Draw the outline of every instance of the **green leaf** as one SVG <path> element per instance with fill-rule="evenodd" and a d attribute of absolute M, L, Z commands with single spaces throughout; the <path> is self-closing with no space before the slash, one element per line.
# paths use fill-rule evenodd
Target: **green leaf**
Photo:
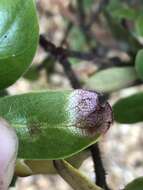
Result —
<path fill-rule="evenodd" d="M 120 19 L 118 19 L 112 16 L 112 10 L 108 11 L 105 10 L 104 13 L 104 15 L 107 21 L 108 27 L 112 33 L 113 35 L 120 44 L 122 44 L 122 50 L 126 51 L 127 52 L 137 52 L 138 49 L 142 48 L 141 45 L 137 39 L 136 40 L 134 33 L 130 31 L 125 29 L 121 24 Z"/>
<path fill-rule="evenodd" d="M 124 88 L 130 86 L 133 82 L 137 80 L 137 77 L 135 69 L 132 67 L 125 67 L 121 68 L 117 67 L 113 67 L 115 68 L 111 68 L 103 70 L 97 73 L 91 77 L 86 81 L 86 86 L 92 89 L 103 92 L 110 92 Z"/>
<path fill-rule="evenodd" d="M 136 56 L 135 65 L 136 70 L 139 77 L 143 80 L 143 49 L 141 50 L 139 50 Z"/>
<path fill-rule="evenodd" d="M 90 10 L 93 5 L 94 1 L 95 0 L 87 0 L 89 1 L 85 0 L 84 1 L 84 6 L 86 10 Z"/>
<path fill-rule="evenodd" d="M 136 29 L 137 35 L 142 36 L 143 36 L 143 15 L 141 15 L 136 19 L 135 26 Z"/>
<path fill-rule="evenodd" d="M 0 90 L 0 97 L 2 97 L 8 95 L 8 92 L 4 89 L 5 90 Z"/>
<path fill-rule="evenodd" d="M 57 174 L 57 172 L 53 164 L 53 160 L 41 159 L 42 160 L 36 159 L 28 160 L 18 159 L 16 163 L 15 174 L 17 176 L 23 177 L 32 175 L 43 174 Z M 67 158 L 67 161 L 73 166 L 77 168 L 79 168 L 85 159 L 86 159 L 90 156 L 90 152 L 86 150 L 85 150 L 69 158 Z"/>
<path fill-rule="evenodd" d="M 122 6 L 121 2 L 117 0 L 110 0 L 109 5 L 108 3 L 107 10 L 110 11 L 117 10 L 118 8 Z"/>
<path fill-rule="evenodd" d="M 125 188 L 125 190 L 142 190 L 143 188 L 143 177 L 140 177 L 136 179 L 129 183 Z"/>
<path fill-rule="evenodd" d="M 113 108 L 114 114 L 114 118 L 117 122 L 122 123 L 134 123 L 143 121 L 143 93 L 138 93 L 131 96 L 124 98 L 121 99 L 114 104 Z"/>
<path fill-rule="evenodd" d="M 99 114 L 95 112 L 97 104 L 100 106 L 97 93 L 83 90 L 76 90 L 74 91 L 54 91 L 24 94 L 22 95 L 10 96 L 4 97 L 0 99 L 0 116 L 4 118 L 16 129 L 19 140 L 19 157 L 27 159 L 57 159 L 69 157 L 79 152 L 92 144 L 96 142 L 100 134 L 101 134 L 109 128 L 109 123 L 112 122 L 112 114 L 111 109 L 108 103 L 106 103 L 104 109 L 103 107 Z M 98 127 L 96 124 L 96 120 L 98 120 Z M 96 115 L 93 117 L 94 113 Z"/>
<path fill-rule="evenodd" d="M 85 37 L 77 27 L 73 27 L 75 28 L 72 28 L 72 30 L 69 35 L 69 40 L 71 49 L 80 50 L 81 51 L 82 50 L 86 50 L 87 49 L 85 41 Z"/>
<path fill-rule="evenodd" d="M 120 20 L 124 18 L 131 20 L 135 20 L 139 14 L 139 11 L 137 11 L 131 7 L 126 3 L 120 2 L 122 1 L 115 0 L 111 0 L 107 7 L 107 10 L 111 13 L 114 18 L 115 16 L 115 18 Z"/>
<path fill-rule="evenodd" d="M 38 80 L 38 79 L 40 75 L 40 74 L 36 65 L 32 65 L 29 69 L 24 75 L 23 77 L 26 79 L 31 80 L 29 81 L 33 81 Z"/>
<path fill-rule="evenodd" d="M 58 161 L 54 161 L 55 165 L 55 169 L 56 168 L 58 173 L 62 176 L 64 180 L 68 182 L 74 190 L 103 190 L 103 189 L 92 182 L 85 176 L 81 173 L 75 168 L 70 165 L 67 161 L 63 160 L 56 160 Z"/>
<path fill-rule="evenodd" d="M 24 72 L 27 69 L 31 62 L 35 53 L 38 41 L 38 24 L 35 6 L 33 0 L 13 0 L 15 1 L 9 0 L 1 0 L 0 3 L 0 89 L 3 89 L 14 83 Z"/>
<path fill-rule="evenodd" d="M 135 20 L 137 18 L 138 14 L 138 12 L 137 12 L 133 9 L 129 7 L 125 6 L 123 7 L 121 7 L 117 9 L 113 10 L 112 15 L 113 13 L 113 16 L 119 19 L 121 19 L 125 18 L 131 20 Z"/>

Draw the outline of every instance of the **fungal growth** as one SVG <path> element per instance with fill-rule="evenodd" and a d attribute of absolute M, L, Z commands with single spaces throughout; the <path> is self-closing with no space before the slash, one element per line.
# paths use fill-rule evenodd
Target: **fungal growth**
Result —
<path fill-rule="evenodd" d="M 94 136 L 98 133 L 99 134 L 103 134 L 107 131 L 111 124 L 113 120 L 112 110 L 108 102 L 105 102 L 100 94 L 94 91 L 91 91 L 79 89 L 72 92 L 69 98 L 67 111 L 69 115 L 69 122 L 71 126 L 75 126 L 82 135 L 90 136 Z"/>
<path fill-rule="evenodd" d="M 13 128 L 9 126 L 9 125 L 4 119 L 0 118 L 0 190 L 8 190 L 8 188 L 11 182 L 13 175 L 15 167 L 16 157 L 17 157 L 18 143 L 17 137 L 15 132 Z"/>

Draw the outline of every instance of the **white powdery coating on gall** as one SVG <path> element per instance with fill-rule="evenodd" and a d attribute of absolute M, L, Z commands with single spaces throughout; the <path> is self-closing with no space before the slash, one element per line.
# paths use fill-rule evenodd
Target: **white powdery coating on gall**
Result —
<path fill-rule="evenodd" d="M 84 90 L 80 89 L 78 90 L 73 91 L 69 97 L 68 108 L 68 109 L 70 113 L 70 117 L 72 121 L 75 120 L 75 121 L 82 118 L 87 116 L 94 111 L 95 111 L 95 109 L 97 105 L 97 101 L 98 97 L 96 93 L 94 92 Z"/>
<path fill-rule="evenodd" d="M 96 110 L 98 100 L 98 96 L 97 93 L 90 91 L 79 89 L 74 91 L 73 91 L 68 98 L 69 99 L 68 104 L 67 111 L 69 115 L 69 122 L 71 126 L 71 127 L 76 125 L 77 126 L 80 121 L 84 120 L 86 118 L 93 112 Z M 82 135 L 83 133 L 85 131 L 82 131 Z M 82 129 L 82 126 L 81 127 Z"/>
<path fill-rule="evenodd" d="M 102 100 L 102 95 L 94 91 L 91 91 L 79 89 L 74 91 L 69 95 L 68 99 L 67 108 L 66 110 L 68 114 L 68 118 L 69 122 L 68 126 L 72 132 L 82 136 L 94 137 L 96 134 L 101 135 L 106 133 L 110 126 L 113 120 L 113 116 L 111 106 L 106 102 Z"/>
<path fill-rule="evenodd" d="M 16 159 L 17 155 L 18 145 L 18 141 L 17 136 L 14 129 L 11 127 L 9 125 L 4 119 L 0 118 L 0 190 L 7 190 L 11 182 L 13 175 L 14 172 Z"/>

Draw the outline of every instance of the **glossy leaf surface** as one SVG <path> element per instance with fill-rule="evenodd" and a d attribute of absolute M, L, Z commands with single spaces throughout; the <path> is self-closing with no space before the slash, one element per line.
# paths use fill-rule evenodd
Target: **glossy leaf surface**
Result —
<path fill-rule="evenodd" d="M 125 67 L 121 68 L 117 67 L 113 67 L 115 68 L 111 68 L 103 70 L 97 73 L 91 77 L 87 80 L 86 85 L 87 86 L 92 89 L 103 92 L 110 92 L 124 88 L 130 85 L 135 81 L 137 80 L 137 77 L 135 69 L 132 67 Z"/>
<path fill-rule="evenodd" d="M 136 70 L 139 77 L 143 80 L 143 49 L 141 50 L 139 50 L 136 56 L 135 65 Z"/>
<path fill-rule="evenodd" d="M 122 123 L 134 123 L 143 121 L 143 93 L 138 93 L 131 96 L 124 98 L 123 98 L 116 102 L 114 106 L 113 107 L 114 114 L 114 118 L 117 122 Z"/>
<path fill-rule="evenodd" d="M 58 160 L 53 162 L 56 164 L 54 164 L 56 169 L 57 169 L 57 171 L 61 176 L 64 180 L 68 182 L 74 190 L 104 190 L 98 186 L 94 183 L 92 182 L 85 176 L 81 173 L 75 168 L 66 161 L 62 160 Z"/>
<path fill-rule="evenodd" d="M 25 177 L 25 176 L 41 174 L 57 174 L 57 172 L 53 164 L 53 160 L 46 160 L 41 159 L 41 160 L 36 159 L 28 160 L 18 159 L 16 163 L 15 174 L 17 176 Z M 86 159 L 90 156 L 90 152 L 86 150 L 85 150 L 69 158 L 67 158 L 67 161 L 73 166 L 77 168 L 79 168 L 85 159 Z"/>
<path fill-rule="evenodd" d="M 143 177 L 140 177 L 136 179 L 129 183 L 125 188 L 125 190 L 142 190 L 143 188 Z"/>
<path fill-rule="evenodd" d="M 137 35 L 142 36 L 143 36 L 143 15 L 141 14 L 141 15 L 137 17 L 139 18 L 137 18 L 135 23 Z"/>
<path fill-rule="evenodd" d="M 98 127 L 96 130 L 96 123 L 93 122 L 93 127 L 90 123 L 93 116 L 90 118 L 90 105 L 94 109 L 94 103 L 96 109 L 96 102 L 92 102 L 92 104 L 87 106 L 88 100 L 91 99 L 90 95 L 91 93 L 94 97 L 94 93 L 82 90 L 76 90 L 71 93 L 71 91 L 53 92 L 46 92 L 32 93 L 14 96 L 6 97 L 0 99 L 0 116 L 4 117 L 16 130 L 19 138 L 19 157 L 27 159 L 55 159 L 68 157 L 78 152 L 92 144 L 96 142 L 99 134 L 107 130 L 109 126 L 106 126 L 106 120 L 100 130 L 100 124 L 98 120 Z M 109 109 L 107 116 L 107 125 L 112 119 L 110 107 L 108 103 L 106 108 Z M 104 121 L 106 110 L 103 109 L 103 115 L 102 122 Z M 86 114 L 87 114 L 89 118 L 86 122 Z M 79 117 L 83 117 L 83 120 L 79 121 Z M 81 112 L 76 109 L 78 108 L 79 110 L 81 105 Z M 96 120 L 97 114 L 94 119 Z M 80 92 L 86 95 L 80 94 Z M 97 96 L 95 93 L 95 99 Z"/>
<path fill-rule="evenodd" d="M 35 53 L 37 45 L 38 39 L 38 24 L 35 6 L 33 0 L 1 0 L 0 3 L 0 89 L 3 89 L 14 83 L 24 72 L 27 69 L 31 62 Z"/>

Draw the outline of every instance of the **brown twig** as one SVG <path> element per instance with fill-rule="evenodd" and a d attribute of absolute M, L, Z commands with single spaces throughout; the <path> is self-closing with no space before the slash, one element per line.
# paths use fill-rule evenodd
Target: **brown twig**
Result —
<path fill-rule="evenodd" d="M 70 32 L 73 27 L 73 23 L 71 22 L 70 21 L 67 25 L 67 27 L 64 33 L 63 39 L 61 40 L 60 45 L 61 46 L 63 46 L 66 42 L 68 36 Z"/>
<path fill-rule="evenodd" d="M 83 52 L 77 51 L 66 49 L 62 47 L 57 47 L 49 41 L 42 35 L 40 35 L 40 43 L 43 48 L 57 59 L 57 60 L 62 57 L 63 59 L 63 57 L 67 59 L 68 58 L 74 58 L 86 61 L 91 61 L 99 67 L 99 69 L 110 68 L 108 67 L 119 66 L 117 67 L 123 66 L 121 67 L 127 66 L 131 66 L 131 64 L 129 63 L 124 63 L 118 58 L 113 58 L 107 59 L 107 58 L 102 56 L 97 53 L 87 52 Z"/>
<path fill-rule="evenodd" d="M 110 190 L 110 189 L 107 184 L 106 181 L 106 173 L 104 168 L 103 166 L 100 150 L 98 145 L 97 143 L 93 145 L 90 148 L 92 156 L 94 162 L 94 166 L 96 175 L 96 184 L 101 187 L 105 189 L 103 190 Z"/>
<path fill-rule="evenodd" d="M 56 60 L 58 60 L 61 65 L 62 65 L 67 76 L 68 77 L 72 87 L 75 89 L 80 88 L 81 86 L 79 81 L 76 76 L 71 67 L 71 65 L 68 60 L 65 52 L 63 48 L 61 47 L 57 47 L 53 44 L 45 39 L 44 36 L 40 36 L 40 44 L 45 50 L 46 51 L 52 55 L 55 59 Z"/>

